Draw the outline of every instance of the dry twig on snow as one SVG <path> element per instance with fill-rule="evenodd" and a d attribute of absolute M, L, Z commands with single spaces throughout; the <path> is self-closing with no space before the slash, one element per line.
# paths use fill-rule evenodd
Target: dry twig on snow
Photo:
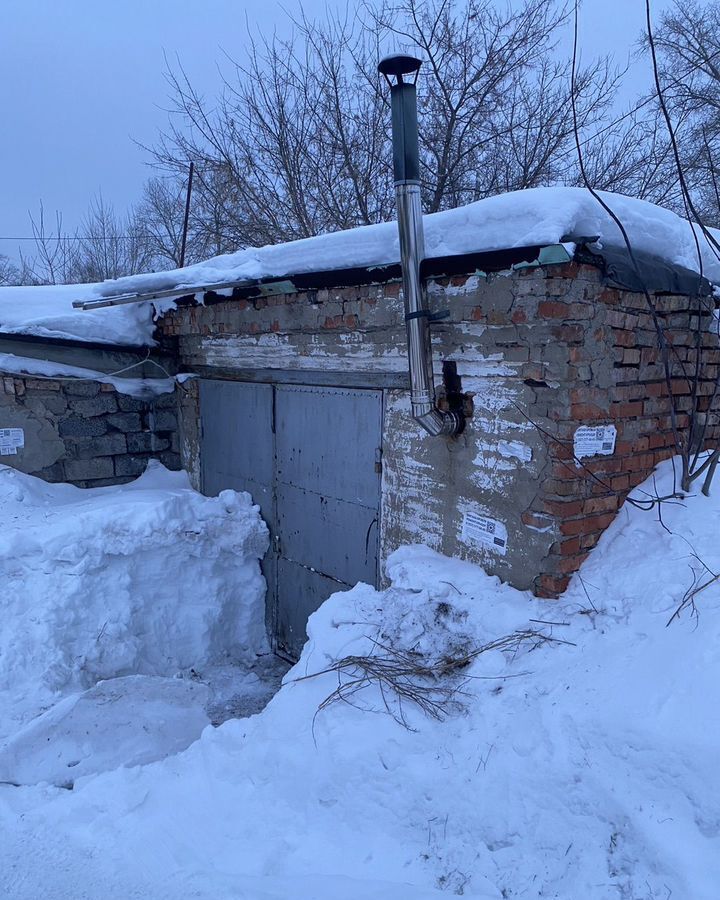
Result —
<path fill-rule="evenodd" d="M 362 709 L 371 710 L 360 702 L 358 694 L 371 685 L 378 685 L 385 711 L 406 728 L 412 730 L 405 714 L 405 705 L 410 704 L 420 708 L 427 716 L 442 721 L 452 712 L 462 709 L 461 697 L 466 696 L 463 686 L 469 678 L 492 678 L 502 681 L 522 674 L 490 676 L 470 676 L 462 674 L 481 653 L 498 650 L 515 655 L 522 649 L 530 651 L 546 643 L 567 644 L 571 643 L 533 629 L 517 631 L 477 647 L 451 652 L 436 658 L 429 658 L 415 651 L 401 650 L 373 641 L 375 652 L 367 655 L 350 655 L 342 658 L 323 670 L 295 679 L 301 681 L 332 672 L 337 673 L 338 685 L 319 705 L 318 713 L 339 700 Z"/>

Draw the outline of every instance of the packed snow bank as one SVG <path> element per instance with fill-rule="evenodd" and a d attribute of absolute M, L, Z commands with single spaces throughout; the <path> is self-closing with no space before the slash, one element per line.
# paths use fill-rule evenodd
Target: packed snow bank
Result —
<path fill-rule="evenodd" d="M 333 233 L 279 245 L 251 248 L 215 257 L 195 265 L 164 272 L 130 276 L 93 285 L 49 287 L 0 288 L 0 331 L 131 344 L 153 344 L 152 306 L 146 302 L 88 312 L 72 310 L 72 301 L 181 288 L 199 289 L 208 284 L 237 283 L 354 267 L 369 268 L 397 263 L 400 258 L 396 223 L 390 222 Z M 572 241 L 599 236 L 599 247 L 626 248 L 617 224 L 585 188 L 549 187 L 508 193 L 423 217 L 427 258 Z M 690 224 L 675 213 L 641 200 L 605 192 L 599 192 L 623 223 L 635 250 L 655 255 L 670 263 L 699 272 L 696 244 Z M 720 262 L 699 231 L 705 277 L 720 283 Z M 173 304 L 169 301 L 154 304 L 158 311 Z"/>
<path fill-rule="evenodd" d="M 102 681 L 87 691 L 65 698 L 17 732 L 0 749 L 0 783 L 19 785 L 49 782 L 62 787 L 71 787 L 78 778 L 116 768 L 122 765 L 131 766 L 149 763 L 183 750 L 195 741 L 209 722 L 205 709 L 209 693 L 207 686 L 191 679 L 134 675 Z"/>
<path fill-rule="evenodd" d="M 310 621 L 310 637 L 300 661 L 263 714 L 208 730 L 182 755 L 139 769 L 118 771 L 78 780 L 72 793 L 39 788 L 0 788 L 0 889 L 17 900 L 46 896 L 121 899 L 129 896 L 317 900 L 344 898 L 426 898 L 435 888 L 473 898 L 530 897 L 716 900 L 720 874 L 720 805 L 717 776 L 718 716 L 715 686 L 720 678 L 720 586 L 716 582 L 697 596 L 698 620 L 687 616 L 665 625 L 696 572 L 720 571 L 720 489 L 709 499 L 699 496 L 663 509 L 664 528 L 657 516 L 625 506 L 561 601 L 539 601 L 505 586 L 470 564 L 449 560 L 423 548 L 402 549 L 389 562 L 392 587 L 380 593 L 363 584 L 329 599 Z M 385 646 L 426 661 L 470 652 L 512 632 L 531 629 L 566 643 L 520 642 L 512 653 L 488 649 L 446 684 L 460 690 L 438 722 L 370 682 L 341 701 L 317 709 L 339 685 L 336 671 L 302 679 L 350 655 L 386 654 Z M 649 489 L 669 494 L 670 466 L 666 463 Z"/>
<path fill-rule="evenodd" d="M 140 478 L 128 485 L 86 490 L 63 484 L 53 485 L 0 465 L 0 571 L 4 588 L 0 596 L 0 738 L 65 694 L 93 686 L 99 680 L 134 674 L 169 676 L 189 667 L 254 659 L 256 654 L 267 650 L 264 623 L 265 583 L 258 564 L 267 546 L 267 530 L 249 496 L 228 491 L 210 499 L 191 490 L 186 473 L 173 473 L 154 462 Z"/>

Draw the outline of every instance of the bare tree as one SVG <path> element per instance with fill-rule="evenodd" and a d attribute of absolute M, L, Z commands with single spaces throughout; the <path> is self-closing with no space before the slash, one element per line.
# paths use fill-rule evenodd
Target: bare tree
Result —
<path fill-rule="evenodd" d="M 93 282 L 116 278 L 145 271 L 152 266 L 153 258 L 144 221 L 132 210 L 127 215 L 119 216 L 115 213 L 113 206 L 99 195 L 90 205 L 78 230 L 73 269 L 70 274 L 70 280 L 81 282 Z"/>
<path fill-rule="evenodd" d="M 167 262 L 156 253 L 143 217 L 133 208 L 127 215 L 118 216 L 111 205 L 99 195 L 90 205 L 78 229 L 71 233 L 64 231 L 62 213 L 56 213 L 54 228 L 48 226 L 42 202 L 37 216 L 29 215 L 34 241 L 34 251 L 21 257 L 21 264 L 17 279 L 22 284 L 50 284 L 95 282 L 167 266 Z"/>
<path fill-rule="evenodd" d="M 41 201 L 37 216 L 29 213 L 32 234 L 34 239 L 35 251 L 32 256 L 20 255 L 22 284 L 46 284 L 67 283 L 72 281 L 76 260 L 76 250 L 74 235 L 68 235 L 63 230 L 63 221 L 61 212 L 56 212 L 54 231 L 46 222 L 44 206 Z"/>
<path fill-rule="evenodd" d="M 699 212 L 708 224 L 720 226 L 720 1 L 700 2 L 696 0 L 675 0 L 673 6 L 661 16 L 659 25 L 655 30 L 654 39 L 659 81 L 662 86 L 663 98 L 669 112 L 682 154 L 682 168 L 690 193 Z M 677 187 L 677 173 L 671 173 L 670 179 Z M 644 50 L 650 50 L 647 35 L 643 42 Z M 681 207 L 682 197 L 679 189 L 677 206 Z"/>
<path fill-rule="evenodd" d="M 367 5 L 362 21 L 338 16 L 317 23 L 300 13 L 292 40 L 255 39 L 244 62 L 231 62 L 220 97 L 211 105 L 194 89 L 179 63 L 168 70 L 172 106 L 170 127 L 152 151 L 156 165 L 176 179 L 176 193 L 191 159 L 198 173 L 192 232 L 197 246 L 220 252 L 243 246 L 273 243 L 386 220 L 393 216 L 388 100 L 381 88 L 375 66 L 384 51 L 401 46 L 425 59 L 420 98 L 422 173 L 426 211 L 433 212 L 504 191 L 575 179 L 569 65 L 555 61 L 555 46 L 566 14 L 563 7 L 540 0 L 523 0 L 515 7 L 501 8 L 489 0 L 400 0 L 400 4 Z M 620 74 L 604 59 L 578 72 L 576 101 L 580 129 L 596 132 L 607 120 Z"/>
<path fill-rule="evenodd" d="M 0 285 L 15 285 L 20 283 L 20 273 L 18 269 L 7 256 L 0 254 Z"/>

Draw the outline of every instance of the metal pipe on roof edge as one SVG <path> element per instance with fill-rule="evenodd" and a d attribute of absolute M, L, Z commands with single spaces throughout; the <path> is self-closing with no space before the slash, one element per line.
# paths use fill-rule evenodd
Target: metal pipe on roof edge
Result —
<path fill-rule="evenodd" d="M 389 83 L 391 92 L 393 151 L 396 200 L 411 393 L 411 415 L 432 436 L 455 436 L 463 430 L 464 418 L 460 413 L 438 409 L 435 393 L 429 323 L 431 314 L 427 307 L 424 288 L 420 272 L 420 265 L 424 255 L 424 239 L 419 178 L 419 154 L 415 82 L 403 82 L 403 75 L 416 75 L 422 62 L 412 57 L 396 54 L 382 59 L 377 69 Z M 394 84 L 390 76 L 397 78 Z"/>

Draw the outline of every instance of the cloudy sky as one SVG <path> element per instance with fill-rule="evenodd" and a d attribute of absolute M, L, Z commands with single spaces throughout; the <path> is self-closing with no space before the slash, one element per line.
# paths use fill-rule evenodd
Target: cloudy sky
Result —
<path fill-rule="evenodd" d="M 288 17 L 280 4 L 270 0 L 62 0 L 0 0 L 0 107 L 3 127 L 0 142 L 0 252 L 15 257 L 19 246 L 32 246 L 16 239 L 30 235 L 28 210 L 37 211 L 41 199 L 50 218 L 61 209 L 67 229 L 74 229 L 91 199 L 100 192 L 120 210 L 137 199 L 147 174 L 147 155 L 134 143 L 151 143 L 166 121 L 167 87 L 164 78 L 164 56 L 179 57 L 194 84 L 211 97 L 218 87 L 217 65 L 224 53 L 241 59 L 249 23 L 250 29 L 288 31 Z M 584 61 L 598 54 L 612 52 L 624 63 L 644 23 L 644 0 L 585 0 L 581 14 L 581 44 Z M 648 74 L 636 65 L 628 78 L 628 96 Z M 325 0 L 305 0 L 303 6 L 312 15 L 322 15 Z M 653 0 L 654 16 L 669 5 L 669 0 Z M 282 6 L 292 10 L 295 0 L 287 0 Z"/>

